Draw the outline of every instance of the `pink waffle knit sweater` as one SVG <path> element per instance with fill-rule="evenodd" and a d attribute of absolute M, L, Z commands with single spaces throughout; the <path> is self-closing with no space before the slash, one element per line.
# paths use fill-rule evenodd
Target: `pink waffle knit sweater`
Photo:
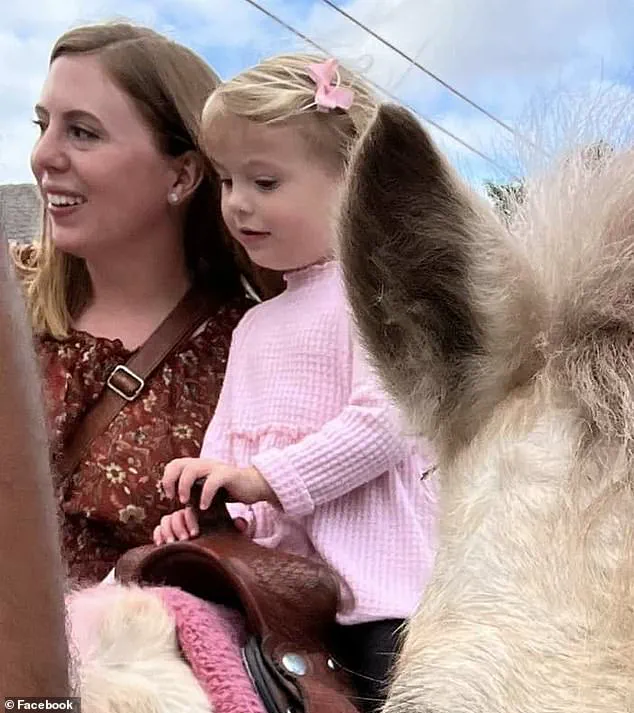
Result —
<path fill-rule="evenodd" d="M 434 556 L 436 498 L 431 485 L 419 478 L 430 463 L 415 444 L 406 438 L 395 409 L 378 386 L 355 340 L 338 264 L 330 262 L 286 274 L 287 288 L 281 295 L 250 310 L 235 331 L 221 397 L 206 434 L 201 455 L 242 467 L 253 465 L 263 474 L 281 502 L 283 512 L 263 502 L 251 507 L 230 505 L 232 515 L 246 518 L 257 543 L 309 556 L 321 556 L 343 580 L 340 624 L 410 617 L 429 578 Z"/>

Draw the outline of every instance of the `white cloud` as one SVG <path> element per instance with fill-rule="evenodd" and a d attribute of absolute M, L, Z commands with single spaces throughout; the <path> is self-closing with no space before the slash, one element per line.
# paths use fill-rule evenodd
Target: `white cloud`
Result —
<path fill-rule="evenodd" d="M 264 52 L 275 52 L 279 32 L 271 33 L 267 25 L 270 21 L 254 7 L 242 0 L 179 0 L 176 4 L 168 0 L 158 0 L 161 8 L 160 15 L 163 19 L 171 17 L 180 39 L 197 48 L 212 47 L 234 49 L 258 47 Z M 268 6 L 274 10 L 276 3 L 269 1 Z"/>
<path fill-rule="evenodd" d="M 631 0 L 605 0 L 601 3 L 582 0 L 532 0 L 526 3 L 510 3 L 504 0 L 352 0 L 340 5 L 343 9 L 447 81 L 470 91 L 486 85 L 494 78 L 511 78 L 515 84 L 526 80 L 539 82 L 557 75 L 564 77 L 580 74 L 585 78 L 593 71 L 599 72 L 602 64 L 609 66 L 631 61 L 630 44 L 633 35 Z M 319 1 L 314 8 L 311 30 L 332 48 L 352 59 L 367 55 L 373 59 L 373 77 L 387 88 L 393 88 L 400 80 L 407 63 L 356 26 Z M 422 76 L 416 69 L 410 69 L 413 80 Z"/>
<path fill-rule="evenodd" d="M 272 53 L 280 46 L 276 34 L 264 27 L 266 18 L 246 3 L 235 0 L 179 0 L 176 4 L 168 0 L 54 0 L 40 0 L 36 11 L 30 2 L 10 0 L 3 9 L 0 33 L 0 65 L 4 70 L 0 75 L 0 182 L 32 182 L 32 178 L 28 162 L 30 150 L 36 134 L 31 123 L 32 109 L 46 75 L 49 53 L 57 37 L 70 27 L 81 23 L 122 18 L 148 25 L 200 51 L 207 47 L 223 47 L 228 52 L 244 47 L 260 47 L 263 51 Z"/>
<path fill-rule="evenodd" d="M 4 70 L 0 76 L 0 182 L 32 181 L 27 159 L 30 147 L 36 135 L 31 124 L 32 109 L 46 74 L 49 52 L 57 36 L 71 24 L 85 18 L 93 8 L 94 3 L 66 0 L 42 0 L 36 13 L 30 4 L 23 2 L 9 2 L 3 10 L 3 27 L 0 33 L 0 65 Z"/>
<path fill-rule="evenodd" d="M 551 95 L 558 87 L 567 90 L 598 82 L 601 78 L 621 80 L 625 92 L 629 91 L 624 75 L 631 69 L 634 28 L 631 0 L 535 0 L 511 3 L 506 0 L 338 0 L 339 5 L 506 122 L 520 126 L 535 97 Z M 0 74 L 0 182 L 31 180 L 27 159 L 35 133 L 30 124 L 32 107 L 45 76 L 50 48 L 58 35 L 73 24 L 122 16 L 147 24 L 204 53 L 213 63 L 234 70 L 255 57 L 290 49 L 298 40 L 243 0 L 99 0 L 39 0 L 35 11 L 30 3 L 11 0 L 4 9 L 0 37 L 0 66 L 11 69 Z M 302 31 L 416 108 L 495 159 L 507 163 L 503 147 L 507 133 L 318 0 L 262 0 L 262 5 Z M 453 160 L 468 174 L 488 175 L 487 165 L 437 131 L 433 132 Z"/>
<path fill-rule="evenodd" d="M 604 0 L 600 3 L 581 0 L 534 0 L 522 3 L 510 3 L 506 0 L 352 0 L 340 3 L 340 7 L 516 130 L 522 132 L 535 126 L 526 126 L 527 116 L 540 100 L 547 106 L 545 97 L 567 97 L 570 92 L 582 92 L 596 86 L 601 79 L 618 81 L 632 69 L 631 45 L 634 40 L 634 30 L 631 0 Z M 500 163 L 514 169 L 509 147 L 510 134 L 339 14 L 322 3 L 317 3 L 309 23 L 310 33 L 353 67 L 367 67 L 367 76 L 415 108 L 419 114 L 430 117 Z M 495 169 L 432 127 L 431 132 L 466 175 L 495 175 Z"/>

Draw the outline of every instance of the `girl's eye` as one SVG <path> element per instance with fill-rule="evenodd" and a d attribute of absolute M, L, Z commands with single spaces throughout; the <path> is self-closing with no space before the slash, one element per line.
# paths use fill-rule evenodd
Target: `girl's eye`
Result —
<path fill-rule="evenodd" d="M 32 123 L 38 127 L 40 131 L 40 134 L 43 134 L 46 128 L 46 127 L 43 120 L 38 119 L 34 119 Z"/>
<path fill-rule="evenodd" d="M 226 188 L 231 188 L 232 184 L 232 180 L 227 178 L 223 179 L 221 177 L 220 181 L 222 189 L 223 188 L 228 189 Z"/>
<path fill-rule="evenodd" d="M 278 185 L 278 181 L 275 179 L 256 179 L 256 185 L 263 190 L 274 190 Z"/>

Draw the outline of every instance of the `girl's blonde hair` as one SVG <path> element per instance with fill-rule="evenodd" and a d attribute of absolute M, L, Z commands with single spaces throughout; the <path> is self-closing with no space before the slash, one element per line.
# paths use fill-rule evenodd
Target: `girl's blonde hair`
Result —
<path fill-rule="evenodd" d="M 205 102 L 221 81 L 204 60 L 187 48 L 148 28 L 120 22 L 77 27 L 60 36 L 51 53 L 50 64 L 63 55 L 96 55 L 111 78 L 132 100 L 155 136 L 160 149 L 167 155 L 176 156 L 188 151 L 203 153 L 199 145 L 200 117 Z M 221 218 L 219 184 L 210 164 L 206 161 L 204 177 L 189 205 L 184 228 L 185 254 L 193 281 L 222 300 L 244 294 L 241 275 L 245 275 L 264 297 L 279 291 L 277 278 L 253 266 L 244 253 L 227 235 Z M 74 317 L 81 312 L 90 296 L 90 281 L 84 260 L 57 250 L 50 237 L 44 207 L 41 239 L 28 246 L 21 245 L 14 248 L 14 259 L 25 288 L 32 325 L 36 333 L 46 333 L 58 338 L 67 337 Z"/>
<path fill-rule="evenodd" d="M 320 109 L 316 101 L 317 85 L 309 70 L 310 65 L 326 62 L 327 57 L 306 53 L 294 53 L 271 57 L 222 84 L 207 101 L 203 111 L 201 130 L 203 147 L 214 135 L 219 120 L 233 116 L 264 124 L 276 124 L 295 121 L 319 154 L 335 160 L 337 166 L 343 166 L 349 156 L 351 147 L 367 126 L 377 107 L 377 99 L 367 84 L 356 74 L 341 64 L 336 65 L 336 85 L 352 92 L 352 102 L 349 108 Z"/>

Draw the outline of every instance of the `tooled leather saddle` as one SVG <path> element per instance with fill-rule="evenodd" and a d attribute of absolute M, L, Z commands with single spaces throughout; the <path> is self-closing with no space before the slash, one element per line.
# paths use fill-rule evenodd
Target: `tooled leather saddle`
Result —
<path fill-rule="evenodd" d="M 244 616 L 249 637 L 242 654 L 249 675 L 268 713 L 359 713 L 354 701 L 354 692 L 347 675 L 330 653 L 339 595 L 336 575 L 321 563 L 302 557 L 271 550 L 258 545 L 237 530 L 225 506 L 225 493 L 221 491 L 207 511 L 197 509 L 201 487 L 197 484 L 192 491 L 192 504 L 197 510 L 201 535 L 191 540 L 158 546 L 151 545 L 132 549 L 120 559 L 115 570 L 116 579 L 123 583 L 176 586 L 199 598 L 238 609 Z"/>

